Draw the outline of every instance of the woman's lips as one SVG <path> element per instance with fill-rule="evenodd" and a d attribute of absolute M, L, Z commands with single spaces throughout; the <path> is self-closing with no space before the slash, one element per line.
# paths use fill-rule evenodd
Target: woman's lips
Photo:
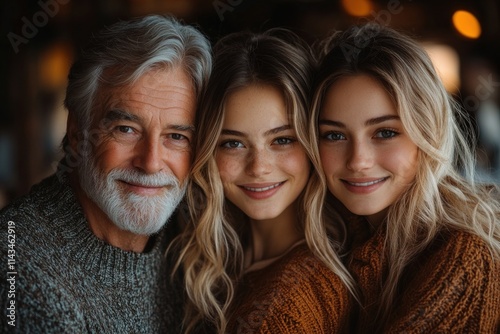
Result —
<path fill-rule="evenodd" d="M 240 189 L 249 197 L 255 199 L 265 199 L 270 197 L 274 195 L 281 187 L 285 182 L 284 180 L 283 182 L 267 183 L 258 183 L 239 185 Z"/>
<path fill-rule="evenodd" d="M 365 194 L 370 193 L 376 190 L 381 187 L 388 178 L 389 177 L 384 177 L 380 178 L 369 178 L 371 179 L 366 178 L 360 179 L 362 178 L 356 179 L 341 179 L 341 181 L 347 189 L 351 192 L 359 194 Z"/>

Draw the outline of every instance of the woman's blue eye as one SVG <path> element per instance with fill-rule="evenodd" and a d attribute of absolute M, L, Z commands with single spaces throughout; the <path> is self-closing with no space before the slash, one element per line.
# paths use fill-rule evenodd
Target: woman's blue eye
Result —
<path fill-rule="evenodd" d="M 375 137 L 386 139 L 388 139 L 394 137 L 398 135 L 398 132 L 391 130 L 386 129 L 378 132 L 377 133 Z"/>
<path fill-rule="evenodd" d="M 273 142 L 276 144 L 281 145 L 285 145 L 290 144 L 294 141 L 290 138 L 282 137 L 278 138 Z"/>
<path fill-rule="evenodd" d="M 222 143 L 221 147 L 226 148 L 240 148 L 244 146 L 239 142 L 237 141 L 227 141 L 223 143 Z"/>
<path fill-rule="evenodd" d="M 345 139 L 345 138 L 341 133 L 335 132 L 331 132 L 324 135 L 324 138 L 331 141 L 336 141 Z"/>

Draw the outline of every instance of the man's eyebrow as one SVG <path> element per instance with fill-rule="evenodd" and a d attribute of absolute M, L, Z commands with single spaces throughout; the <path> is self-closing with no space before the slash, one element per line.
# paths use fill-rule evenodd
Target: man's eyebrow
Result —
<path fill-rule="evenodd" d="M 137 121 L 140 119 L 135 115 L 131 114 L 125 111 L 118 109 L 115 109 L 108 111 L 105 116 L 105 119 L 110 121 L 121 120 L 133 121 Z"/>
<path fill-rule="evenodd" d="M 195 132 L 195 128 L 193 125 L 189 125 L 173 124 L 175 125 L 170 125 L 166 128 L 169 129 L 185 132 L 190 132 L 194 133 Z"/>
<path fill-rule="evenodd" d="M 134 121 L 138 122 L 140 120 L 138 116 L 122 110 L 120 109 L 113 109 L 108 112 L 105 117 L 106 120 L 109 121 L 121 120 Z M 175 124 L 167 126 L 167 129 L 182 131 L 195 132 L 195 127 L 192 125 Z"/>

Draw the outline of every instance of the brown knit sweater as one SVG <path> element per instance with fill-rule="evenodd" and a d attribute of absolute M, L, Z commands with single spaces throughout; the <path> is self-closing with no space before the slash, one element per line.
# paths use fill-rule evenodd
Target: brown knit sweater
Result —
<path fill-rule="evenodd" d="M 498 258 L 494 261 L 488 248 L 480 238 L 464 232 L 452 231 L 438 236 L 434 242 L 410 264 L 404 273 L 398 288 L 398 297 L 395 301 L 387 324 L 382 333 L 469 333 L 499 333 L 500 317 L 500 264 Z M 351 332 L 364 333 L 374 333 L 373 325 L 378 321 L 374 317 L 378 308 L 378 298 L 381 292 L 382 280 L 387 270 L 387 263 L 381 260 L 384 238 L 383 234 L 379 232 L 373 235 L 365 242 L 354 248 L 349 268 L 360 287 L 364 306 L 352 322 Z"/>
<path fill-rule="evenodd" d="M 326 333 L 330 334 L 346 332 L 351 303 L 347 289 L 340 279 L 319 260 L 312 253 L 304 243 L 292 249 L 283 257 L 262 269 L 251 271 L 244 275 L 238 284 L 228 328 L 227 333 Z"/>

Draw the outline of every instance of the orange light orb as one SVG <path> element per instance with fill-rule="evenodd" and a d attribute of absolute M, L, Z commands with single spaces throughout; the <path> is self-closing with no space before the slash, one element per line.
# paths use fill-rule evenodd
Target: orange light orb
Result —
<path fill-rule="evenodd" d="M 359 17 L 368 16 L 371 12 L 373 10 L 373 6 L 370 0 L 342 0 L 342 5 L 345 11 L 350 15 Z"/>
<path fill-rule="evenodd" d="M 481 34 L 481 27 L 479 22 L 475 16 L 471 13 L 467 11 L 463 10 L 458 10 L 453 14 L 452 19 L 455 28 L 459 33 L 468 38 L 475 39 L 479 38 Z"/>

